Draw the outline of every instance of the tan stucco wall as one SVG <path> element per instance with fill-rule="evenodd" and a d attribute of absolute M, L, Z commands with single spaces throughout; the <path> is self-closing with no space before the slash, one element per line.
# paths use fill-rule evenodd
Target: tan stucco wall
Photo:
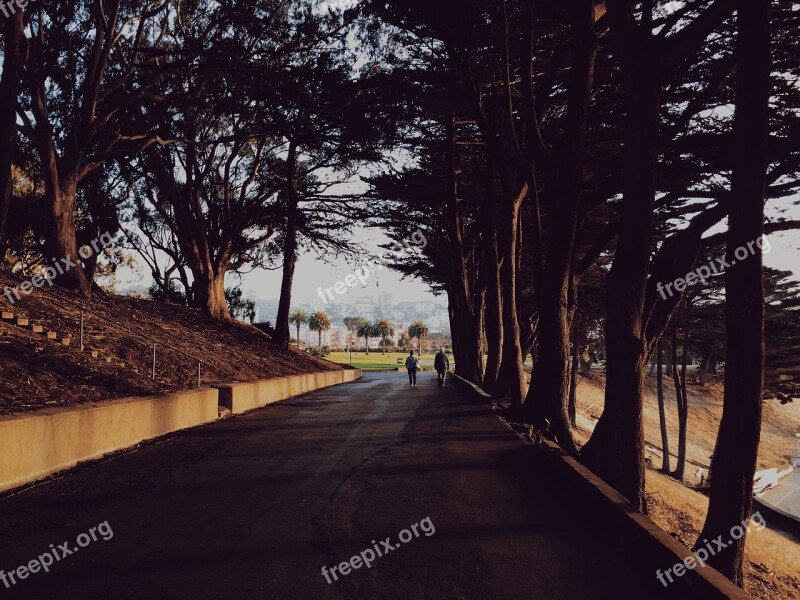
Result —
<path fill-rule="evenodd" d="M 359 370 L 339 370 L 287 377 L 250 383 L 234 384 L 153 397 L 118 399 L 91 405 L 40 410 L 32 413 L 0 417 L 0 492 L 16 487 L 105 454 L 132 446 L 142 441 L 182 429 L 212 422 L 218 419 L 219 406 L 227 406 L 234 413 L 240 413 L 310 391 L 358 379 L 363 373 Z"/>
<path fill-rule="evenodd" d="M 28 414 L 0 417 L 0 492 L 75 465 L 81 461 L 99 457 L 104 454 L 131 446 L 141 441 L 181 429 L 215 421 L 218 417 L 218 390 L 209 388 L 161 396 L 112 400 L 97 405 L 47 409 Z"/>
<path fill-rule="evenodd" d="M 220 392 L 220 405 L 229 408 L 233 414 L 238 414 L 314 390 L 342 383 L 351 382 L 362 377 L 362 371 L 357 369 L 349 370 L 344 370 L 320 372 L 311 374 L 291 376 L 255 382 L 230 384 L 218 387 Z"/>

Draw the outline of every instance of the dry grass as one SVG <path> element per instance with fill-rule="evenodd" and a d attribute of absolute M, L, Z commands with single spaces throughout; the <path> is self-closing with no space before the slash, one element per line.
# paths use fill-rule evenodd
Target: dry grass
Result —
<path fill-rule="evenodd" d="M 800 536 L 768 529 L 757 531 L 753 529 L 748 536 L 746 549 L 748 561 L 746 572 L 746 590 L 756 598 L 767 600 L 781 600 L 800 597 Z M 650 517 L 663 529 L 690 547 L 700 534 L 709 501 L 705 495 L 651 469 L 647 474 L 647 489 Z M 690 375 L 688 388 L 689 404 L 689 426 L 687 442 L 687 482 L 698 482 L 693 473 L 708 466 L 721 416 L 722 400 L 722 383 L 718 380 L 710 380 L 704 388 Z M 767 401 L 764 405 L 761 442 L 758 460 L 759 468 L 786 467 L 795 446 L 794 433 L 800 432 L 800 402 L 781 405 L 776 401 Z M 582 444 L 588 439 L 595 422 L 602 412 L 604 376 L 598 372 L 589 379 L 582 380 L 577 387 L 578 429 L 575 437 Z M 644 405 L 645 434 L 649 453 L 656 468 L 661 466 L 661 442 L 655 381 L 648 379 Z M 672 381 L 665 379 L 665 401 L 670 442 L 670 454 L 674 457 L 677 447 L 677 412 Z"/>

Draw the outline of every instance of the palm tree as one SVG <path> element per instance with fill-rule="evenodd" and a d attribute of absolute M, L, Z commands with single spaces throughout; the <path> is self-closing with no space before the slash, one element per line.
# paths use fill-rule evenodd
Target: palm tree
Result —
<path fill-rule="evenodd" d="M 318 347 L 321 348 L 321 337 L 323 332 L 328 331 L 331 327 L 331 322 L 329 317 L 324 311 L 316 311 L 308 318 L 309 329 L 318 332 Z"/>
<path fill-rule="evenodd" d="M 421 339 L 429 334 L 429 330 L 427 326 L 424 322 L 420 321 L 416 321 L 409 326 L 408 330 L 409 336 L 413 338 L 416 337 L 418 340 L 418 351 L 421 355 L 422 348 L 421 347 Z"/>
<path fill-rule="evenodd" d="M 300 341 L 299 336 L 299 331 L 301 324 L 308 323 L 308 315 L 301 309 L 297 307 L 290 315 L 288 320 L 290 324 L 296 325 L 297 334 L 296 338 L 298 346 Z"/>
<path fill-rule="evenodd" d="M 366 354 L 370 353 L 369 352 L 369 340 L 374 334 L 373 328 L 374 326 L 368 322 L 364 320 L 359 323 L 356 332 L 359 337 L 363 337 L 365 340 L 366 350 Z"/>
<path fill-rule="evenodd" d="M 389 320 L 384 317 L 375 322 L 373 330 L 375 334 L 381 337 L 382 354 L 386 354 L 385 344 L 387 338 L 394 335 L 394 330 Z"/>

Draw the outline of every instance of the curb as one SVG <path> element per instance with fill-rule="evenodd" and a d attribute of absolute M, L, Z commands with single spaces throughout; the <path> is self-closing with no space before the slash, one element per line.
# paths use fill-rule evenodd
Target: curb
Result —
<path fill-rule="evenodd" d="M 611 520 L 631 539 L 631 546 L 653 564 L 654 578 L 656 569 L 665 570 L 693 555 L 689 549 L 663 530 L 645 515 L 638 511 L 619 493 L 549 440 L 543 440 L 543 444 L 534 446 L 542 455 L 549 469 L 578 491 L 581 497 L 589 499 L 586 508 L 596 513 L 598 519 Z M 709 565 L 695 570 L 689 570 L 666 588 L 682 598 L 753 600 L 751 596 Z M 483 401 L 492 400 L 491 396 L 470 382 L 457 375 L 452 375 Z M 509 426 L 518 436 L 523 436 Z"/>

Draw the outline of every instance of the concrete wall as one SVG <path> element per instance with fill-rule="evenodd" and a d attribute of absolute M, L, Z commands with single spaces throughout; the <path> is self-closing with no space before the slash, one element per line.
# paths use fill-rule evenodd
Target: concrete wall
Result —
<path fill-rule="evenodd" d="M 140 441 L 178 430 L 214 421 L 218 416 L 218 392 L 215 388 L 198 390 L 154 397 L 111 400 L 97 405 L 46 409 L 32 413 L 0 418 L 0 492 L 73 466 L 82 461 L 99 457 L 107 453 L 134 445 Z"/>
<path fill-rule="evenodd" d="M 362 376 L 362 371 L 357 369 L 343 369 L 345 370 L 329 371 L 285 377 L 248 383 L 237 383 L 218 386 L 220 406 L 227 407 L 234 415 L 251 410 L 301 394 L 338 384 L 354 381 Z"/>
<path fill-rule="evenodd" d="M 241 384 L 235 384 L 152 397 L 116 399 L 92 405 L 47 409 L 19 415 L 0 417 L 0 492 L 28 483 L 75 465 L 165 434 L 218 420 L 219 406 L 226 406 L 233 413 L 240 413 L 294 396 L 337 384 L 354 381 L 362 376 L 361 370 L 339 370 L 314 373 Z"/>

